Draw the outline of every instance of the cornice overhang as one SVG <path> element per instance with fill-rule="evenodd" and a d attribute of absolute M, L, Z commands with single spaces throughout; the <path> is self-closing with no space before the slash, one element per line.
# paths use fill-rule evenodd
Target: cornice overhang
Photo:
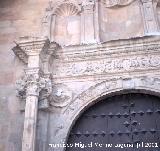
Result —
<path fill-rule="evenodd" d="M 126 39 L 122 39 L 110 41 L 98 44 L 93 44 L 73 45 L 67 46 L 62 48 L 60 45 L 55 42 L 51 42 L 47 39 L 44 38 L 26 37 L 21 38 L 19 41 L 15 42 L 16 46 L 12 49 L 16 56 L 23 62 L 27 64 L 28 62 L 28 56 L 31 55 L 38 53 L 40 54 L 42 60 L 47 58 L 46 57 L 54 54 L 55 58 L 61 58 L 67 60 L 71 60 L 73 57 L 73 60 L 80 59 L 82 55 L 84 60 L 87 56 L 87 58 L 91 56 L 97 56 L 98 58 L 98 53 L 101 57 L 103 53 L 105 55 L 120 53 L 124 53 L 127 51 L 133 51 L 131 52 L 138 51 L 142 51 L 155 50 L 160 49 L 160 36 L 144 36 L 146 37 L 141 37 Z M 63 57 L 61 57 L 61 56 L 63 52 Z"/>
<path fill-rule="evenodd" d="M 56 48 L 60 47 L 56 42 L 52 42 L 52 43 L 48 40 L 50 39 L 35 37 L 23 37 L 21 38 L 17 41 L 15 42 L 16 46 L 13 48 L 12 49 L 14 53 L 20 60 L 26 64 L 28 63 L 28 56 L 32 55 L 36 55 L 39 54 L 43 60 L 43 56 L 45 58 L 46 55 L 52 55 L 55 49 L 58 49 Z"/>
<path fill-rule="evenodd" d="M 95 58 L 101 58 L 107 56 L 119 54 L 126 54 L 127 52 L 138 53 L 144 51 L 142 52 L 155 51 L 159 51 L 160 47 L 160 36 L 144 36 L 146 37 L 141 37 L 126 39 L 122 39 L 110 41 L 99 44 L 93 44 L 77 45 L 67 46 L 58 50 L 55 55 L 55 58 L 61 59 L 64 61 L 71 61 L 86 60 L 88 57 L 88 59 L 92 57 L 92 59 Z M 62 54 L 63 52 L 63 56 L 62 58 Z"/>

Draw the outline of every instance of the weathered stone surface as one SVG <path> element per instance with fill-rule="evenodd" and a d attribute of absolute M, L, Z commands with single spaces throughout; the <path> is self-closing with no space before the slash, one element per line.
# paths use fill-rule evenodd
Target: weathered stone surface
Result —
<path fill-rule="evenodd" d="M 26 147 L 23 147 L 23 151 L 28 151 L 29 146 L 33 150 L 36 143 L 36 151 L 47 151 L 51 150 L 49 144 L 62 142 L 66 141 L 68 133 L 74 122 L 85 108 L 90 106 L 103 98 L 111 94 L 118 94 L 122 91 L 128 92 L 132 91 L 136 91 L 160 96 L 160 81 L 159 77 L 160 59 L 160 41 L 159 32 L 160 10 L 160 4 L 155 1 L 148 1 L 128 0 L 124 1 L 108 0 L 90 0 L 70 0 L 66 1 L 62 0 L 53 0 L 49 2 L 45 0 L 30 0 L 26 1 L 16 0 L 6 0 L 0 2 L 0 100 L 0 150 L 5 151 L 22 151 L 22 139 L 23 141 L 23 146 L 30 145 Z M 16 93 L 16 84 L 25 74 L 23 70 L 27 68 L 28 73 L 31 77 L 35 74 L 35 79 L 27 78 L 22 80 L 20 88 Z M 62 151 L 63 147 L 55 150 Z M 37 66 L 40 71 L 36 73 Z M 146 37 L 145 35 L 155 35 Z M 36 55 L 41 51 L 40 55 Z M 32 56 L 28 55 L 32 52 Z M 11 49 L 15 50 L 12 53 Z M 21 41 L 18 40 L 20 36 Z M 20 97 L 16 96 L 18 93 Z M 28 96 L 26 100 L 26 93 Z"/>

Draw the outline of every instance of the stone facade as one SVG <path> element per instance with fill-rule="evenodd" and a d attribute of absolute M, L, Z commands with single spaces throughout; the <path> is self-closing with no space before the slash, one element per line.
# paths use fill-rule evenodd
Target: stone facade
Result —
<path fill-rule="evenodd" d="M 34 1 L 7 0 L 0 3 L 0 50 L 1 62 L 0 74 L 0 151 L 48 151 L 53 150 L 49 144 L 58 143 L 65 143 L 71 128 L 76 120 L 86 108 L 101 100 L 105 97 L 121 93 L 136 92 L 146 93 L 160 96 L 160 72 L 160 39 L 159 35 L 160 17 L 160 11 L 159 2 L 155 0 L 125 0 L 121 1 L 115 0 L 58 0 L 48 1 L 44 0 Z M 54 148 L 58 151 L 63 151 L 65 148 Z"/>

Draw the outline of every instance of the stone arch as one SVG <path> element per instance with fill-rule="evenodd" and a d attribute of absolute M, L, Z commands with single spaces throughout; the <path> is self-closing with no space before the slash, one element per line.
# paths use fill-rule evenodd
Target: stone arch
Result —
<path fill-rule="evenodd" d="M 56 137 L 58 143 L 59 142 L 66 142 L 68 138 L 71 129 L 75 122 L 78 118 L 86 109 L 104 98 L 112 95 L 128 93 L 132 92 L 136 92 L 149 94 L 157 96 L 160 96 L 160 80 L 158 77 L 154 77 L 142 76 L 144 77 L 127 78 L 123 79 L 123 78 L 118 79 L 114 79 L 101 82 L 91 87 L 86 91 L 82 93 L 73 101 L 69 104 L 67 108 L 64 112 L 62 117 L 67 119 L 68 120 L 63 123 L 61 123 L 63 128 L 59 131 Z M 62 149 L 61 151 L 65 150 L 61 148 Z"/>
<path fill-rule="evenodd" d="M 81 94 L 72 102 L 70 104 L 66 110 L 65 109 L 64 115 L 65 113 L 69 114 L 67 113 L 73 114 L 69 117 L 71 117 L 71 121 L 72 120 L 81 113 L 81 109 L 82 110 L 88 106 L 92 105 L 96 101 L 105 96 L 111 95 L 112 94 L 130 91 L 138 91 L 144 93 L 148 93 L 154 95 L 160 96 L 160 79 L 157 77 L 151 77 L 146 76 L 142 77 L 130 78 L 121 79 L 123 78 L 104 81 L 95 85 L 91 87 L 86 91 Z"/>

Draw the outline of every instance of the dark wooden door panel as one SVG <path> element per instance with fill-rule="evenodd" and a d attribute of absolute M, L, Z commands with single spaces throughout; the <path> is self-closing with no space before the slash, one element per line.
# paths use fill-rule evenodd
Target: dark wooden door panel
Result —
<path fill-rule="evenodd" d="M 94 105 L 84 112 L 73 127 L 67 142 L 69 144 L 73 144 L 73 146 L 66 149 L 68 151 L 121 151 L 119 150 L 128 151 L 158 151 L 158 148 L 138 148 L 140 149 L 129 147 L 131 148 L 119 148 L 113 147 L 117 144 L 122 144 L 129 143 L 133 144 L 144 142 L 160 142 L 160 98 L 156 97 L 145 94 L 138 94 L 134 93 L 132 94 L 128 94 L 111 97 Z M 111 148 L 107 145 L 111 144 L 113 145 Z"/>

